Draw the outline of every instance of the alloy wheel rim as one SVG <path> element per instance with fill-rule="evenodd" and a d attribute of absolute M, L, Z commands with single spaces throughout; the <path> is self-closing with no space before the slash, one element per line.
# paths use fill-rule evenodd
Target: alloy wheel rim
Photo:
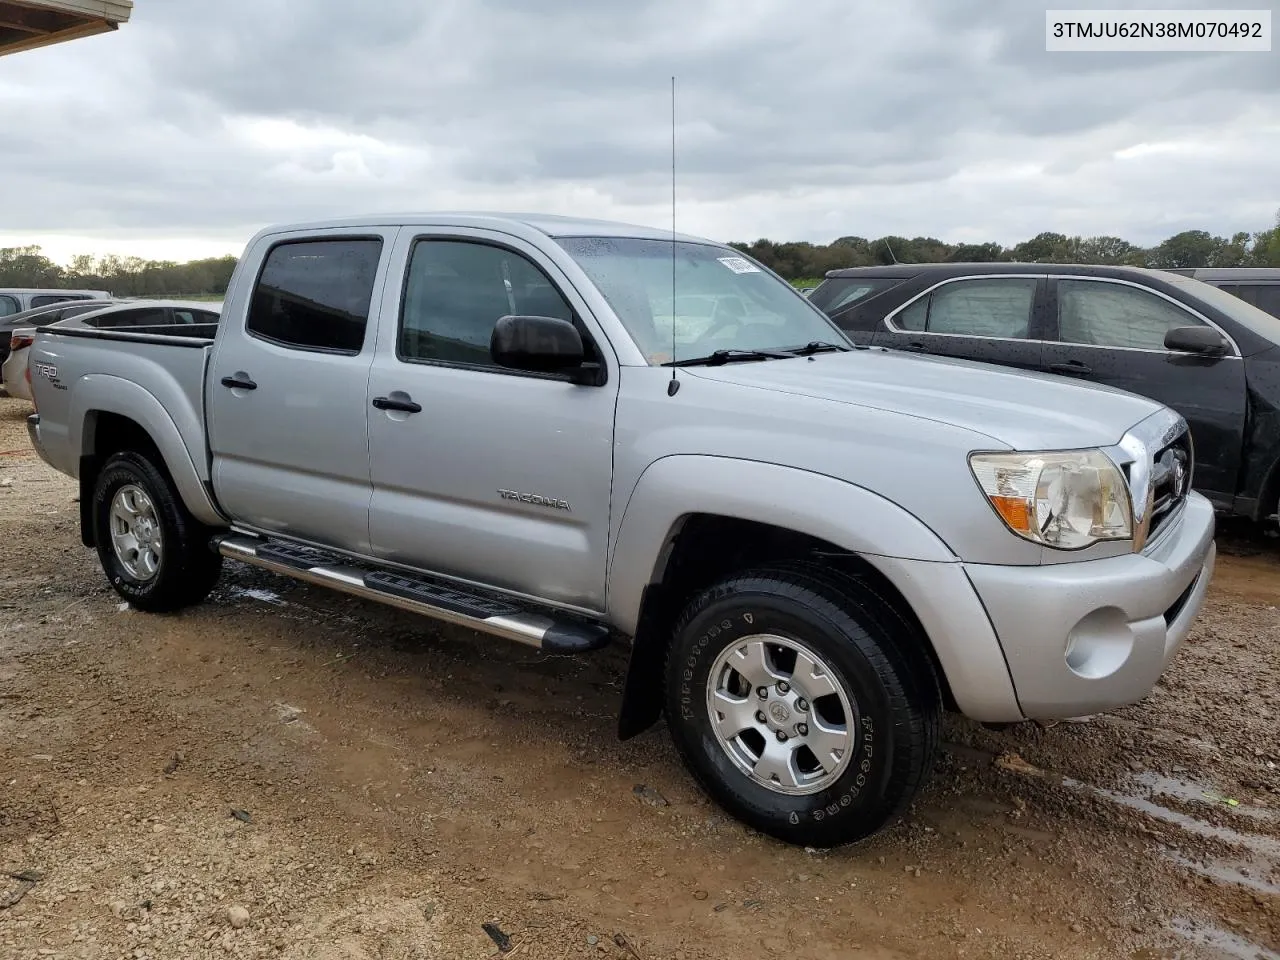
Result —
<path fill-rule="evenodd" d="M 756 634 L 737 639 L 717 657 L 708 676 L 706 702 L 712 729 L 722 749 L 740 771 L 765 788 L 786 795 L 808 795 L 829 788 L 842 776 L 851 761 L 859 723 L 856 705 L 826 661 L 798 640 L 773 634 Z"/>
<path fill-rule="evenodd" d="M 127 484 L 119 489 L 113 497 L 109 513 L 110 533 L 115 556 L 126 572 L 136 580 L 144 582 L 154 578 L 159 570 L 163 555 L 163 547 L 160 523 L 151 497 L 137 484 Z"/>

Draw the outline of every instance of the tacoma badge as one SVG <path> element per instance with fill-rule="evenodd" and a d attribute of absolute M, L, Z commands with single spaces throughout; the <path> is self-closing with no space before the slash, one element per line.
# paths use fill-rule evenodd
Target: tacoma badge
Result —
<path fill-rule="evenodd" d="M 513 490 L 499 488 L 498 493 L 503 499 L 514 500 L 565 511 L 570 511 L 570 506 L 566 501 L 534 494 L 521 493 Z"/>

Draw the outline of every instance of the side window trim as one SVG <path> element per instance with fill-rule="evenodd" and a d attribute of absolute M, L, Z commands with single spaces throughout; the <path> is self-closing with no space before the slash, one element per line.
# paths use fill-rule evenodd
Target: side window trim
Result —
<path fill-rule="evenodd" d="M 405 314 L 414 254 L 419 244 L 426 242 L 468 243 L 499 249 L 520 257 L 542 276 L 570 310 L 573 324 L 581 335 L 588 354 L 595 352 L 601 369 L 600 386 L 608 381 L 608 363 L 598 341 L 563 288 L 543 267 L 525 252 L 512 244 L 494 238 L 447 232 L 435 233 L 416 233 L 408 238 L 398 299 L 394 337 L 394 356 L 399 363 L 433 366 L 556 382 L 568 382 L 568 374 L 546 373 L 517 370 L 494 365 L 443 359 L 407 356 L 402 349 Z"/>
<path fill-rule="evenodd" d="M 924 289 L 886 315 L 883 322 L 890 332 L 903 335 L 942 337 L 1031 344 L 1050 342 L 1033 337 L 1024 338 L 991 336 L 976 334 L 961 334 L 928 330 L 928 312 L 932 306 L 931 300 L 934 292 L 946 285 L 959 282 L 1012 279 L 1035 280 L 1037 284 L 1033 297 L 1028 323 L 1028 333 L 1037 329 L 1037 311 L 1043 288 L 1048 275 L 1031 273 L 993 273 L 989 274 L 969 274 L 946 278 Z M 894 321 L 901 314 L 924 298 L 929 298 L 930 302 L 926 308 L 925 330 L 911 330 L 899 327 Z"/>
<path fill-rule="evenodd" d="M 1234 338 L 1218 324 L 1193 307 L 1159 290 L 1125 279 L 1081 275 L 1065 274 L 1051 276 L 1052 284 L 1050 300 L 1053 339 L 1050 343 L 1076 348 L 1122 350 L 1141 353 L 1170 354 L 1181 356 L 1197 356 L 1193 353 L 1158 348 L 1134 347 L 1076 343 L 1062 340 L 1060 335 L 1059 318 L 1060 305 L 1058 287 L 1058 282 L 1063 280 L 1107 283 L 1131 287 L 1161 298 L 1222 335 L 1228 343 L 1232 351 L 1219 359 L 1241 359 L 1241 352 Z"/>
<path fill-rule="evenodd" d="M 376 232 L 358 232 L 286 234 L 271 242 L 261 256 L 253 282 L 249 288 L 248 301 L 244 306 L 242 330 L 247 337 L 287 350 L 333 356 L 358 357 L 370 348 L 370 331 L 377 329 L 381 285 L 378 280 L 383 273 L 394 236 L 388 237 Z M 302 344 L 281 340 L 250 328 L 254 298 L 271 255 L 278 247 L 313 242 L 340 242 L 344 241 L 376 241 L 379 245 L 379 257 L 372 286 L 361 347 L 356 350 Z"/>

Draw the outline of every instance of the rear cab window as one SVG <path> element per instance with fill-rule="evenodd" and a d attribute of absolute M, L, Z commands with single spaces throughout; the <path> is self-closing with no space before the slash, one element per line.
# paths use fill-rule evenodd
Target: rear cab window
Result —
<path fill-rule="evenodd" d="M 362 352 L 383 243 L 381 237 L 350 238 L 310 238 L 277 243 L 268 253 L 252 294 L 246 326 L 250 336 L 288 348 L 353 356 Z"/>
<path fill-rule="evenodd" d="M 168 322 L 165 308 L 139 308 L 109 312 L 102 315 L 85 318 L 84 323 L 88 326 L 100 329 L 127 329 L 133 327 L 163 326 Z"/>

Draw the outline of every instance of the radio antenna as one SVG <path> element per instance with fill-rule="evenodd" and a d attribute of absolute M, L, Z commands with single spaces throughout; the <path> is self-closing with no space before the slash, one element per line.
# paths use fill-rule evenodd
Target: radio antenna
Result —
<path fill-rule="evenodd" d="M 672 286 L 671 329 L 672 346 L 671 361 L 671 379 L 668 386 L 668 396 L 673 396 L 679 391 L 679 382 L 677 378 L 676 357 L 676 274 L 677 252 L 676 213 L 676 76 L 671 76 L 671 197 L 672 207 L 671 214 L 672 228 L 671 251 L 671 282 Z"/>

